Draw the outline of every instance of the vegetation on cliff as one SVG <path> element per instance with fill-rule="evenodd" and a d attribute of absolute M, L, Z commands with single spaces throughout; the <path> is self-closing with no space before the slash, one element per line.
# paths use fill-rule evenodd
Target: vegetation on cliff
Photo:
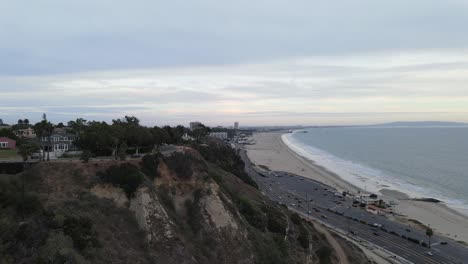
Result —
<path fill-rule="evenodd" d="M 39 163 L 21 175 L 1 176 L 0 187 L 0 257 L 5 263 L 153 263 L 157 260 L 161 263 L 304 263 L 307 258 L 314 263 L 333 263 L 336 257 L 333 249 L 313 225 L 290 213 L 287 209 L 272 202 L 258 192 L 254 183 L 243 171 L 243 163 L 233 150 L 214 143 L 207 142 L 194 148 L 180 147 L 171 155 L 154 154 L 127 161 L 114 161 L 55 163 Z M 360 252 L 349 252 L 360 264 L 367 261 Z"/>

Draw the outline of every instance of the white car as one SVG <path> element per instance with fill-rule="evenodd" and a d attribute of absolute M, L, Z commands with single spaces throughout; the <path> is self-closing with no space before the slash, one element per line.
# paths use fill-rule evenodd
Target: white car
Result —
<path fill-rule="evenodd" d="M 426 255 L 433 256 L 433 253 L 429 251 L 425 253 L 428 254 Z"/>

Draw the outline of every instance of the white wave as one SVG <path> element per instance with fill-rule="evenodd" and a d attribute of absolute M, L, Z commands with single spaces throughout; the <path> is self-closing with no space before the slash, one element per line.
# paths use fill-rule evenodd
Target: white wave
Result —
<path fill-rule="evenodd" d="M 349 160 L 345 160 L 316 147 L 302 143 L 293 137 L 294 133 L 281 135 L 283 142 L 292 150 L 299 155 L 319 165 L 336 174 L 341 178 L 351 184 L 370 193 L 379 193 L 383 189 L 391 189 L 407 194 L 410 198 L 431 197 L 443 201 L 448 205 L 456 209 L 468 210 L 468 205 L 464 202 L 460 200 L 447 197 L 438 191 L 421 187 L 385 174 L 381 171 Z"/>

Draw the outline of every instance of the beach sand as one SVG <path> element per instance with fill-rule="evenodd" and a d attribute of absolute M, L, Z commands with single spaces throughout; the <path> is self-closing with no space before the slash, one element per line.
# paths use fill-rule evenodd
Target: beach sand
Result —
<path fill-rule="evenodd" d="M 359 191 L 364 192 L 358 186 L 354 186 L 342 179 L 337 175 L 316 164 L 315 162 L 306 159 L 300 156 L 287 147 L 283 142 L 281 138 L 282 133 L 258 133 L 253 135 L 256 145 L 246 145 L 247 155 L 254 164 L 266 166 L 271 170 L 290 172 L 296 174 L 316 180 L 333 187 L 340 191 L 347 191 L 355 194 Z M 427 202 L 415 201 L 408 199 L 407 195 L 397 191 L 385 189 L 380 194 L 382 199 L 388 202 L 392 201 L 398 203 L 392 207 L 394 212 L 403 216 L 394 219 L 407 223 L 412 226 L 418 226 L 406 220 L 410 219 L 414 219 L 430 227 L 439 234 L 446 236 L 450 238 L 468 243 L 468 217 L 459 212 L 452 209 L 443 204 L 439 204 Z"/>

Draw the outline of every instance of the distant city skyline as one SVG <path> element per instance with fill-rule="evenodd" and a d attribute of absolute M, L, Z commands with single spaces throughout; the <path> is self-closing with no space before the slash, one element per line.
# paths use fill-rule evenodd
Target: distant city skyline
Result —
<path fill-rule="evenodd" d="M 244 126 L 263 125 L 353 125 L 403 121 L 443 121 L 468 122 L 468 35 L 465 28 L 468 23 L 468 2 L 426 0 L 379 2 L 365 0 L 357 2 L 299 1 L 290 2 L 254 1 L 158 1 L 140 0 L 135 2 L 117 3 L 109 0 L 99 1 L 84 0 L 73 3 L 55 0 L 46 3 L 13 1 L 3 4 L 0 13 L 0 35 L 0 116 L 6 124 L 24 117 L 37 122 L 45 112 L 52 122 L 63 122 L 80 117 L 90 120 L 110 121 L 128 115 L 138 116 L 144 125 L 186 125 L 195 119 L 211 126 L 221 125 L 228 126 L 238 121 Z"/>

